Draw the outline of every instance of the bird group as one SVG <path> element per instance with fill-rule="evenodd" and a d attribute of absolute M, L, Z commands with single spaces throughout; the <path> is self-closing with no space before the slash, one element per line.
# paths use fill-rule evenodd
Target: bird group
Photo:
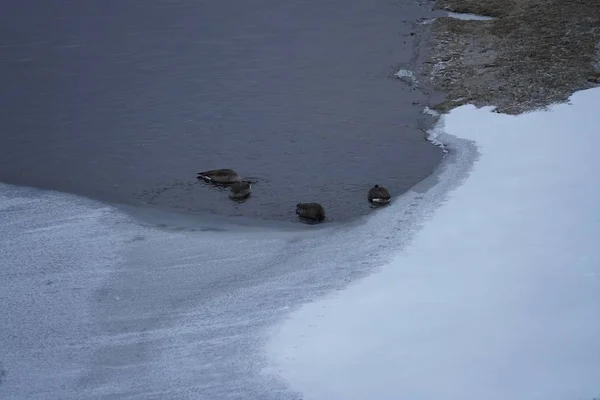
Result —
<path fill-rule="evenodd" d="M 230 185 L 229 197 L 234 200 L 242 201 L 250 196 L 252 187 L 251 181 L 245 180 L 235 171 L 230 169 L 216 169 L 198 173 L 197 178 L 218 185 Z M 325 209 L 321 204 L 313 202 L 311 203 L 298 203 L 296 206 L 296 215 L 303 220 L 310 222 L 322 222 L 325 218 Z M 381 205 L 388 204 L 391 199 L 389 191 L 385 188 L 375 184 L 367 193 L 367 198 L 370 203 L 376 205 Z"/>

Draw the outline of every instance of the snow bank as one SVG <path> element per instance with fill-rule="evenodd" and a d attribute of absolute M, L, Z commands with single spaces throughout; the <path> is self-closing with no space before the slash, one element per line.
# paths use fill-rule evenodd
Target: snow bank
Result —
<path fill-rule="evenodd" d="M 435 191 L 450 181 L 463 163 L 471 142 L 477 146 L 479 157 L 461 185 L 449 192 L 430 218 L 405 246 L 383 269 L 342 291 L 301 308 L 274 330 L 267 349 L 271 362 L 265 372 L 278 374 L 307 399 L 382 399 L 591 400 L 600 395 L 600 181 L 594 176 L 600 168 L 596 147 L 600 124 L 600 88 L 575 93 L 568 104 L 554 105 L 548 109 L 514 117 L 493 112 L 492 108 L 459 107 L 441 119 L 438 130 L 446 133 L 437 136 L 450 147 L 450 161 L 437 177 L 440 183 L 425 195 L 424 201 L 435 201 Z"/>

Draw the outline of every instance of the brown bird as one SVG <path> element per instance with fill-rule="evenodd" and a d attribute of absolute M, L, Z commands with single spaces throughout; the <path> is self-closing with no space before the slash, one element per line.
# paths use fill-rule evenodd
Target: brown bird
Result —
<path fill-rule="evenodd" d="M 229 194 L 229 198 L 236 200 L 241 200 L 246 198 L 250 196 L 251 192 L 251 183 L 243 181 L 237 182 L 232 185 Z"/>
<path fill-rule="evenodd" d="M 197 178 L 202 179 L 208 182 L 215 183 L 227 184 L 234 183 L 242 181 L 241 177 L 238 173 L 233 170 L 229 169 L 216 169 L 214 170 L 205 171 L 203 172 L 199 172 Z"/>
<path fill-rule="evenodd" d="M 381 204 L 386 204 L 390 202 L 391 198 L 390 194 L 387 189 L 378 185 L 376 185 L 368 191 L 368 201 L 372 203 Z"/>
<path fill-rule="evenodd" d="M 296 214 L 302 219 L 315 222 L 322 222 L 325 218 L 325 212 L 324 207 L 317 203 L 298 203 L 296 207 Z"/>

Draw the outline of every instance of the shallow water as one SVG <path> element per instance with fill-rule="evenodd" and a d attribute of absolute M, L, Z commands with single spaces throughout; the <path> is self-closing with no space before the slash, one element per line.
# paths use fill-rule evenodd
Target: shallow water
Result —
<path fill-rule="evenodd" d="M 301 201 L 321 201 L 331 220 L 343 221 L 371 211 L 366 201 L 366 190 L 375 183 L 387 186 L 393 194 L 399 194 L 429 174 L 440 161 L 441 151 L 425 141 L 421 129 L 429 123 L 420 113 L 429 95 L 392 76 L 400 68 L 410 68 L 419 36 L 417 20 L 430 16 L 429 1 L 338 0 L 281 2 L 268 0 L 250 2 L 173 0 L 80 2 L 74 0 L 19 2 L 12 0 L 0 12 L 0 124 L 0 181 L 76 193 L 107 201 L 254 218 L 294 220 L 294 205 Z M 234 168 L 244 175 L 258 179 L 252 197 L 242 205 L 228 200 L 226 192 L 196 181 L 195 172 L 222 167 Z"/>

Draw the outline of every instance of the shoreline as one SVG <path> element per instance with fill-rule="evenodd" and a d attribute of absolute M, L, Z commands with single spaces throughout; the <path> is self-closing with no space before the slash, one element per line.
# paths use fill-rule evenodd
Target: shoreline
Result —
<path fill-rule="evenodd" d="M 377 396 L 377 390 L 404 391 L 419 381 L 409 377 L 432 361 L 431 342 L 452 336 L 434 322 L 445 322 L 452 313 L 427 314 L 436 306 L 448 307 L 447 290 L 461 300 L 483 286 L 470 284 L 469 277 L 502 282 L 504 270 L 488 278 L 481 261 L 467 256 L 497 245 L 477 247 L 477 228 L 491 212 L 477 197 L 495 182 L 486 174 L 461 196 L 470 205 L 468 212 L 483 207 L 479 218 L 465 218 L 465 208 L 450 204 L 457 188 L 464 188 L 479 158 L 476 130 L 463 137 L 444 137 L 442 114 L 425 134 L 433 144 L 440 138 L 448 152 L 431 173 L 397 197 L 397 201 L 380 211 L 338 224 L 347 229 L 337 229 L 333 222 L 294 230 L 289 234 L 246 235 L 237 231 L 226 240 L 209 229 L 191 234 L 148 229 L 142 224 L 131 226 L 109 210 L 98 221 L 82 206 L 75 220 L 70 214 L 69 201 L 35 209 L 33 230 L 15 218 L 15 231 L 22 230 L 20 241 L 6 235 L 21 247 L 8 246 L 20 274 L 30 271 L 31 280 L 16 279 L 19 285 L 3 285 L 17 293 L 6 299 L 20 302 L 23 311 L 6 313 L 21 324 L 31 323 L 23 336 L 36 339 L 19 353 L 11 341 L 5 366 L 7 378 L 0 389 L 66 396 L 86 393 L 98 396 L 203 394 L 215 398 L 230 396 L 282 399 L 302 398 L 284 374 L 265 377 L 259 372 L 269 359 L 262 346 L 271 338 L 263 335 L 304 310 L 309 319 L 287 331 L 302 345 L 277 350 L 290 364 L 316 355 L 304 366 L 316 376 L 309 389 L 317 389 L 319 380 L 326 376 L 325 385 L 338 383 L 336 374 L 363 367 L 365 371 L 339 380 L 344 388 L 359 386 L 345 397 L 359 396 L 371 374 L 391 359 L 398 368 L 386 368 L 372 379 L 373 390 L 360 397 Z M 458 311 L 481 307 L 482 313 L 462 320 L 467 339 L 476 332 L 471 323 L 491 314 L 481 302 L 471 301 Z M 390 338 L 391 348 L 372 348 L 354 339 L 367 326 L 374 334 L 376 344 Z M 407 249 L 424 230 L 435 231 L 409 254 L 414 259 L 394 260 L 399 249 Z M 65 252 L 76 252 L 78 259 L 58 258 L 49 271 L 47 255 L 69 245 Z M 499 300 L 519 291 L 523 268 L 517 268 L 516 284 L 500 288 Z M 428 376 L 446 378 L 456 372 L 456 357 L 447 357 L 448 370 L 437 370 Z M 414 329 L 415 346 L 393 354 L 410 330 Z M 539 277 L 550 269 L 542 268 L 534 277 L 532 289 L 542 291 L 535 299 L 548 294 Z M 368 281 L 377 283 L 370 299 L 354 295 Z M 435 386 L 428 380 L 423 387 L 441 391 L 431 398 L 448 396 L 447 381 Z M 433 214 L 450 203 L 438 226 L 427 226 Z M 162 212 L 171 218 L 170 210 L 148 207 L 160 226 Z M 544 323 L 538 338 L 561 334 L 561 326 L 548 332 Z M 120 208 L 114 204 L 75 194 L 50 190 L 61 195 L 74 196 Z M 455 268 L 438 268 L 460 256 L 467 259 Z M 35 247 L 40 255 L 22 263 L 21 253 L 31 252 Z M 337 298 L 341 308 L 321 306 L 323 300 Z M 465 340 L 463 359 L 478 342 Z M 500 216 L 490 231 L 509 220 L 498 207 Z M 340 334 L 318 336 L 332 324 Z M 539 248 L 541 254 L 562 249 L 557 245 Z M 58 309 L 57 321 L 53 320 L 44 305 Z M 512 261 L 525 259 L 520 253 L 500 264 L 510 266 Z M 39 296 L 34 308 L 23 292 Z M 500 166 L 505 153 L 501 152 L 490 166 Z M 423 355 L 411 358 L 406 355 L 424 347 Z M 65 215 L 59 218 L 47 210 L 53 207 Z M 68 310 L 79 302 L 85 306 L 75 308 L 83 317 Z M 457 350 L 455 346 L 444 345 L 440 352 Z M 322 374 L 317 373 L 337 363 L 339 367 Z M 180 214 L 183 226 L 189 223 L 185 212 Z M 550 215 L 551 227 L 562 216 Z M 33 315 L 40 308 L 40 318 L 16 318 Z M 345 352 L 332 354 L 351 341 Z M 384 268 L 392 277 L 381 280 Z M 405 320 L 409 321 L 399 329 L 395 322 Z M 391 301 L 399 297 L 407 300 L 398 304 Z M 424 332 L 423 325 L 433 322 L 432 327 Z M 487 335 L 495 337 L 503 326 Z M 408 381 L 398 387 L 398 377 Z M 76 229 L 79 222 L 90 229 Z M 562 300 L 559 290 L 553 300 Z M 52 330 L 42 330 L 50 321 Z M 131 206 L 143 214 L 143 207 Z M 490 395 L 488 386 L 481 396 Z M 519 213 L 520 198 L 514 211 Z M 73 243 L 82 249 L 73 251 Z M 564 287 L 564 279 L 555 286 Z"/>
<path fill-rule="evenodd" d="M 424 73 L 431 87 L 447 92 L 447 99 L 433 107 L 442 114 L 463 104 L 473 104 L 479 107 L 493 104 L 497 112 L 514 115 L 543 108 L 551 104 L 568 101 L 569 96 L 576 91 L 597 87 L 600 82 L 600 9 L 594 0 L 580 0 L 573 4 L 556 0 L 545 2 L 537 0 L 495 0 L 482 3 L 475 0 L 436 0 L 435 8 L 441 11 L 474 14 L 493 18 L 489 20 L 461 20 L 445 17 L 438 18 L 431 24 L 433 28 L 431 54 L 425 65 Z"/>
<path fill-rule="evenodd" d="M 262 349 L 266 339 L 264 333 L 283 320 L 293 311 L 327 294 L 343 290 L 376 271 L 393 253 L 398 242 L 407 242 L 427 213 L 423 201 L 459 182 L 454 180 L 440 184 L 438 174 L 454 168 L 447 162 L 400 197 L 397 202 L 366 218 L 364 224 L 352 223 L 339 229 L 330 224 L 287 232 L 249 228 L 254 234 L 248 235 L 244 229 L 217 232 L 197 230 L 148 227 L 137 219 L 94 200 L 75 195 L 44 191 L 32 203 L 40 203 L 31 214 L 11 219 L 22 235 L 27 235 L 28 240 L 18 239 L 19 245 L 50 248 L 57 252 L 90 246 L 100 255 L 90 261 L 86 251 L 78 251 L 76 262 L 66 270 L 61 262 L 52 265 L 57 271 L 46 268 L 40 274 L 37 264 L 47 265 L 46 258 L 24 263 L 20 274 L 32 267 L 32 288 L 42 287 L 46 316 L 50 304 L 61 312 L 82 299 L 81 286 L 88 295 L 82 315 L 65 328 L 56 319 L 45 318 L 56 326 L 51 336 L 52 345 L 24 349 L 19 359 L 10 354 L 5 361 L 9 379 L 3 389 L 18 392 L 21 388 L 12 376 L 29 376 L 27 370 L 21 373 L 31 352 L 41 361 L 48 357 L 48 366 L 62 365 L 63 358 L 53 356 L 54 344 L 65 342 L 77 344 L 61 354 L 82 371 L 74 385 L 58 368 L 46 369 L 42 366 L 33 370 L 28 390 L 39 390 L 46 375 L 61 385 L 43 386 L 44 393 L 59 393 L 64 397 L 72 392 L 113 395 L 123 390 L 140 393 L 156 390 L 168 391 L 172 395 L 202 385 L 201 392 L 210 397 L 230 396 L 239 386 L 241 395 L 269 399 L 296 398 L 284 381 L 264 377 L 259 371 L 266 361 Z M 40 194 L 39 189 L 26 188 L 25 196 L 15 186 L 18 198 Z M 33 218 L 33 229 L 18 218 Z M 117 363 L 124 366 L 116 375 L 113 366 Z M 38 323 L 29 333 L 44 329 Z M 66 299 L 57 303 L 56 291 Z M 449 161 L 463 153 L 454 151 Z M 15 259 L 22 253 L 18 249 L 13 251 Z M 204 363 L 196 362 L 199 354 Z M 11 299 L 27 299 L 14 295 Z M 71 304 L 70 295 L 77 299 Z M 30 307 L 24 300 L 22 307 Z"/>
<path fill-rule="evenodd" d="M 424 342 L 422 351 L 415 356 L 414 361 L 430 359 L 428 342 L 438 333 L 435 337 L 440 343 L 445 343 L 444 335 L 439 335 L 439 325 L 433 324 L 433 328 L 427 332 L 427 341 L 423 341 L 421 327 L 424 321 L 422 313 L 429 311 L 423 307 L 438 304 L 447 304 L 431 292 L 432 282 L 439 285 L 439 289 L 443 291 L 452 280 L 454 271 L 439 271 L 445 279 L 430 273 L 444 264 L 443 257 L 436 262 L 429 247 L 437 244 L 439 251 L 439 244 L 453 241 L 452 228 L 442 223 L 448 219 L 451 213 L 461 209 L 455 206 L 441 218 L 442 222 L 438 224 L 442 238 L 431 238 L 413 251 L 398 251 L 398 262 L 390 263 L 384 273 L 380 270 L 383 266 L 374 269 L 367 278 L 356 281 L 339 293 L 328 293 L 315 302 L 305 303 L 301 308 L 290 313 L 283 322 L 270 328 L 266 351 L 269 362 L 264 372 L 285 381 L 290 389 L 315 398 L 356 396 L 362 389 L 366 392 L 362 395 L 377 393 L 382 397 L 398 393 L 398 380 L 397 373 L 390 375 L 388 381 L 384 378 L 386 371 L 402 371 L 405 362 L 393 362 L 404 358 L 412 349 L 411 345 L 402 350 L 402 346 L 398 346 L 398 336 L 406 334 L 408 340 L 414 340 L 413 346 L 417 347 Z M 446 195 L 462 185 L 474 171 L 472 168 L 461 175 L 458 171 L 451 171 L 454 158 L 464 156 L 463 149 L 455 147 L 457 141 L 465 141 L 472 144 L 477 155 L 474 162 L 476 165 L 478 156 L 477 132 L 469 132 L 462 136 L 444 132 L 444 118 L 459 107 L 469 104 L 478 109 L 485 106 L 496 113 L 526 118 L 526 113 L 544 110 L 552 114 L 558 110 L 565 111 L 564 103 L 569 101 L 572 96 L 578 99 L 580 107 L 582 98 L 594 98 L 585 90 L 596 89 L 600 80 L 600 42 L 596 36 L 595 42 L 597 51 L 592 51 L 579 56 L 589 62 L 583 65 L 574 59 L 557 69 L 549 71 L 553 85 L 543 86 L 536 90 L 530 90 L 535 84 L 526 83 L 537 70 L 545 65 L 542 59 L 531 69 L 522 70 L 508 81 L 508 88 L 518 88 L 522 90 L 511 94 L 501 93 L 493 90 L 486 94 L 482 87 L 479 91 L 469 91 L 493 78 L 490 70 L 472 74 L 473 70 L 463 65 L 471 54 L 469 46 L 474 47 L 480 46 L 491 38 L 485 35 L 475 36 L 472 32 L 479 32 L 498 22 L 498 20 L 459 20 L 441 16 L 432 22 L 433 37 L 437 38 L 438 44 L 425 67 L 424 84 L 440 90 L 445 90 L 448 94 L 445 100 L 430 107 L 439 114 L 438 122 L 435 127 L 427 132 L 429 140 L 436 142 L 439 138 L 443 147 L 448 148 L 448 154 L 437 168 L 438 173 L 445 173 L 453 176 L 448 183 L 455 183 L 454 188 L 447 188 Z M 460 318 L 461 311 L 467 314 L 474 307 L 470 304 L 461 308 L 460 300 L 470 289 L 476 297 L 481 294 L 461 282 L 462 278 L 473 274 L 480 278 L 476 271 L 482 266 L 481 262 L 474 262 L 471 269 L 465 267 L 465 274 L 452 286 L 460 287 L 465 285 L 464 290 L 458 289 L 453 298 L 457 304 L 456 311 Z M 484 9 L 473 6 L 474 2 L 464 1 L 442 0 L 437 2 L 438 10 L 444 3 L 449 11 L 499 17 Z M 557 292 L 562 291 L 564 282 L 547 271 L 547 263 L 543 262 L 533 268 L 531 290 L 540 289 L 536 281 L 544 274 L 553 277 Z M 425 388 L 429 387 L 430 376 L 445 376 L 447 371 L 438 371 L 435 361 L 430 368 L 435 371 L 425 378 L 425 384 L 420 386 L 412 379 L 407 379 L 407 386 L 411 386 L 407 395 L 422 395 Z M 417 327 L 413 333 L 410 322 L 398 327 L 390 327 L 389 315 L 400 310 L 413 312 L 408 319 Z M 491 150 L 483 158 L 489 166 L 501 165 L 502 153 L 494 155 Z M 367 365 L 377 365 L 382 369 L 375 379 L 367 377 L 372 369 L 360 363 L 347 362 L 356 359 L 365 360 Z M 488 189 L 497 190 L 510 198 L 512 188 L 520 180 L 507 178 L 505 191 L 498 188 Z M 396 352 L 396 357 L 391 357 L 389 361 L 381 362 L 389 353 L 383 349 L 387 345 L 400 347 Z M 487 137 L 482 133 L 480 141 L 486 145 L 499 140 L 500 129 L 494 127 L 497 131 L 495 137 Z M 503 216 L 503 210 L 500 206 L 496 211 L 499 216 L 498 223 L 512 224 L 511 215 Z M 315 370 L 311 365 L 315 360 L 322 359 L 326 354 L 329 361 Z M 351 381 L 359 377 L 365 380 L 360 380 L 361 384 L 350 385 L 351 389 L 336 383 Z M 410 264 L 414 253 L 423 253 L 420 259 L 414 260 L 413 271 L 404 271 Z M 477 202 L 472 199 L 477 197 L 479 188 L 475 187 L 470 197 L 473 204 L 468 211 L 476 209 Z M 530 148 L 534 148 L 535 135 L 522 137 Z M 461 115 L 469 113 L 480 115 L 485 114 L 486 110 L 462 110 Z M 392 330 L 392 334 L 386 334 L 386 330 L 371 328 L 383 323 Z M 439 324 L 446 321 L 447 315 L 442 310 L 435 322 Z M 432 390 L 438 397 L 448 394 L 447 388 L 436 391 L 434 385 Z M 465 223 L 465 226 L 473 225 L 473 230 L 477 232 L 478 218 Z M 495 271 L 495 264 L 491 262 L 491 267 L 501 278 L 506 273 L 500 268 Z M 531 385 L 536 390 L 542 390 L 550 382 L 541 382 L 539 386 Z M 342 338 L 347 337 L 347 332 L 353 332 L 346 340 L 331 342 L 331 337 Z M 499 115 L 490 117 L 490 121 L 507 122 Z M 513 195 L 516 214 L 521 210 L 519 199 L 515 200 Z M 479 397 L 489 395 L 489 387 L 483 387 Z M 465 355 L 474 343 L 465 340 Z M 502 299 L 507 294 L 501 286 L 497 298 Z M 571 78 L 561 82 L 561 73 L 571 74 Z M 496 249 L 498 244 L 491 236 L 490 248 Z M 453 354 L 442 361 L 451 360 L 449 367 L 455 364 Z M 527 304 L 529 292 L 525 291 L 521 299 Z M 553 198 L 540 193 L 535 193 L 544 200 Z M 452 203 L 451 199 L 438 204 L 438 210 L 444 207 L 443 203 Z M 457 6 L 458 3 L 469 3 L 469 7 L 462 8 Z M 421 292 L 414 293 L 414 289 L 417 284 L 421 285 Z M 544 361 L 547 351 L 542 349 L 539 353 Z M 465 392 L 477 386 L 474 379 L 475 386 L 465 385 Z M 439 181 L 434 184 L 436 192 L 441 190 Z M 478 211 L 483 214 L 479 219 L 485 219 L 488 211 Z M 445 344 L 439 347 L 441 351 L 452 347 Z M 518 142 L 512 133 L 506 139 Z M 482 306 L 482 316 L 488 315 L 488 310 Z M 420 272 L 426 264 L 431 264 L 426 272 Z M 521 269 L 514 273 L 517 278 L 521 278 Z M 438 41 L 443 36 L 449 36 L 448 41 Z M 469 327 L 464 335 L 474 335 Z M 589 304 L 582 300 L 582 308 L 586 305 L 589 311 Z M 504 346 L 499 346 L 499 354 L 503 354 Z M 595 385 L 588 380 L 588 390 Z M 515 348 L 519 348 L 520 342 L 515 339 Z M 480 277 L 485 284 L 487 281 L 484 274 Z M 590 70 L 594 81 L 584 77 L 589 76 Z M 560 153 L 555 147 L 550 146 L 550 150 Z M 562 317 L 568 320 L 571 316 L 567 313 Z M 581 146 L 582 138 L 574 139 Z M 457 225 L 457 231 L 467 228 Z M 381 294 L 387 289 L 388 298 Z M 393 302 L 394 297 L 401 299 L 397 303 Z M 543 183 L 539 184 L 547 191 L 547 186 Z M 557 135 L 568 139 L 568 135 L 562 134 Z M 495 155 L 498 161 L 490 163 Z M 478 179 L 472 179 L 469 186 L 473 187 L 473 182 Z M 558 372 L 560 377 L 560 367 L 554 367 Z M 532 239 L 532 245 L 540 244 Z M 467 322 L 478 318 L 466 318 Z M 371 343 L 383 343 L 380 347 Z M 578 31 L 575 36 L 581 35 L 583 31 Z M 523 160 L 531 161 L 521 154 Z M 445 67 L 436 69 L 441 63 Z M 451 75 L 451 80 L 443 81 Z M 534 116 L 529 121 L 537 121 Z M 515 312 L 523 312 L 519 307 Z M 504 366 L 500 363 L 499 372 Z M 500 253 L 497 257 L 501 258 L 504 254 Z M 572 361 L 570 355 L 565 359 Z M 379 311 L 388 307 L 388 311 Z M 411 376 L 408 370 L 405 376 Z M 424 224 L 431 232 L 431 227 Z M 570 273 L 577 276 L 577 271 Z M 551 165 L 552 161 L 544 160 Z M 544 250 L 538 254 L 546 254 Z M 328 379 L 320 379 L 325 375 Z M 582 3 L 590 4 L 589 0 Z M 544 228 L 540 233 L 547 232 Z M 456 328 L 451 323 L 450 328 Z M 386 362 L 392 366 L 385 366 Z M 467 393 L 460 393 L 462 397 Z M 458 378 L 463 378 L 462 373 Z M 445 234 L 447 240 L 443 240 Z M 559 250 L 557 256 L 561 255 Z"/>
<path fill-rule="evenodd" d="M 593 239 L 600 228 L 590 216 L 597 214 L 593 196 L 600 186 L 584 178 L 573 180 L 598 164 L 587 144 L 593 137 L 598 114 L 594 112 L 600 88 L 577 91 L 569 97 L 574 105 L 554 103 L 548 109 L 513 117 L 493 112 L 493 105 L 483 109 L 469 104 L 444 115 L 438 127 L 441 139 L 450 149 L 448 160 L 463 158 L 470 145 L 477 155 L 472 166 L 461 171 L 448 164 L 445 176 L 425 197 L 432 211 L 413 233 L 413 239 L 405 246 L 398 246 L 393 259 L 340 292 L 328 293 L 294 311 L 270 330 L 265 349 L 269 362 L 263 372 L 284 380 L 290 389 L 310 398 L 420 397 L 487 398 L 497 399 L 538 397 L 563 398 L 592 398 L 599 386 L 596 378 L 600 365 L 597 358 L 589 358 L 599 347 L 600 324 L 595 320 L 598 291 L 598 257 Z M 555 188 L 571 184 L 579 196 L 573 196 L 569 191 L 556 194 Z M 429 201 L 436 191 L 441 194 L 436 204 Z M 543 151 L 532 159 L 531 151 L 541 147 Z M 579 126 L 576 136 L 570 133 L 572 125 Z"/>

